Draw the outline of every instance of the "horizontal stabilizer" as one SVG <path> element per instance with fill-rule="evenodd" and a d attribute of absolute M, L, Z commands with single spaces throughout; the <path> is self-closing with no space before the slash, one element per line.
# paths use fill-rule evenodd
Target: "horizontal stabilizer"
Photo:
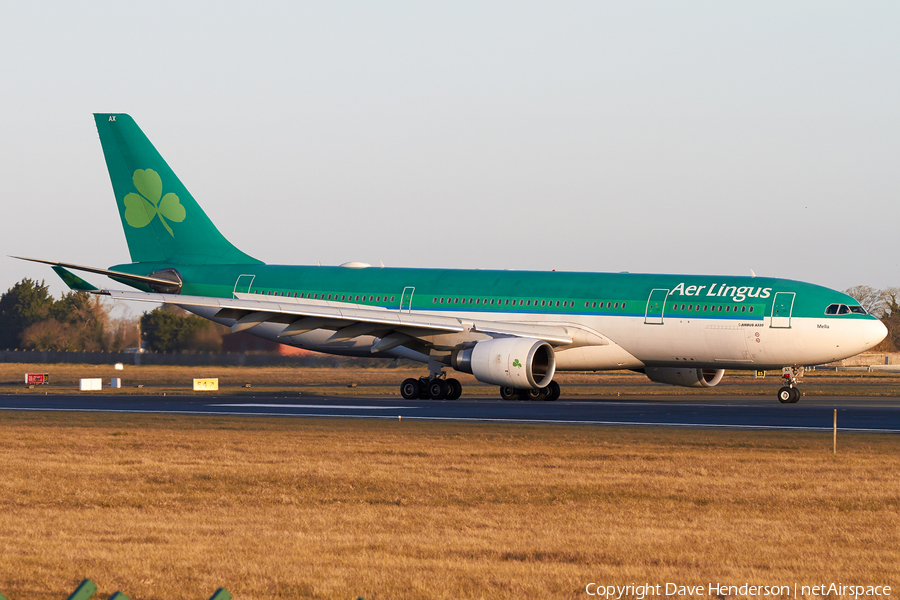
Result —
<path fill-rule="evenodd" d="M 60 267 L 93 273 L 107 276 L 112 278 L 142 283 L 149 285 L 153 284 L 167 286 L 172 286 L 172 280 L 149 276 L 143 276 L 97 268 L 53 261 L 32 258 L 11 256 L 12 258 L 51 265 L 56 267 Z M 99 289 L 92 286 L 92 291 Z"/>
<path fill-rule="evenodd" d="M 82 291 L 89 292 L 98 290 L 98 288 L 72 273 L 61 266 L 55 264 L 52 268 L 60 277 L 72 291 Z"/>

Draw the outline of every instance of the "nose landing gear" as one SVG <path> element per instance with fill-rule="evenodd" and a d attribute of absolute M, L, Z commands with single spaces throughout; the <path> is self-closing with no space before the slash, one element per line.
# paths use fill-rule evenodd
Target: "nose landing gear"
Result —
<path fill-rule="evenodd" d="M 804 367 L 785 367 L 783 370 L 783 378 L 786 385 L 780 388 L 777 395 L 779 402 L 784 403 L 797 403 L 802 395 L 798 388 L 796 387 L 804 372 Z"/>

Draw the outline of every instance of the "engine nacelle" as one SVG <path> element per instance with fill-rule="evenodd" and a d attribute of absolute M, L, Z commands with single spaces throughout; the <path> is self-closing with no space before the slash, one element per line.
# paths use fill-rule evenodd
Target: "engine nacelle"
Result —
<path fill-rule="evenodd" d="M 459 371 L 473 374 L 480 382 L 523 389 L 542 388 L 550 383 L 555 372 L 555 357 L 552 347 L 546 341 L 529 338 L 503 338 L 478 342 L 472 347 L 454 352 L 452 358 L 452 366 Z"/>
<path fill-rule="evenodd" d="M 658 368 L 648 367 L 643 370 L 647 377 L 654 382 L 686 387 L 697 387 L 708 388 L 716 386 L 722 380 L 725 370 L 721 369 L 683 368 L 679 367 L 671 368 Z"/>

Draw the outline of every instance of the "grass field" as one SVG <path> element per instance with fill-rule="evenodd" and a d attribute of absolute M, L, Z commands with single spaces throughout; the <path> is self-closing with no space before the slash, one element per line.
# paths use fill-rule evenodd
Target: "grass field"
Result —
<path fill-rule="evenodd" d="M 0 393 L 70 393 L 78 388 L 78 378 L 101 378 L 105 387 L 102 393 L 129 394 L 191 393 L 192 378 L 219 378 L 220 390 L 230 394 L 258 395 L 263 394 L 399 396 L 399 384 L 404 378 L 425 376 L 425 368 L 311 368 L 284 366 L 278 367 L 239 367 L 125 366 L 123 370 L 115 370 L 113 365 L 84 365 L 62 364 L 45 365 L 0 363 Z M 780 385 L 780 372 L 769 372 L 765 378 L 755 378 L 752 373 L 729 371 L 720 385 L 710 389 L 685 388 L 650 382 L 644 375 L 627 370 L 596 373 L 558 373 L 555 377 L 562 387 L 564 396 L 694 395 L 703 396 L 728 395 L 762 395 L 774 397 Z M 809 396 L 847 395 L 862 396 L 900 396 L 900 372 L 858 372 L 808 371 L 800 389 Z M 470 375 L 450 372 L 463 383 L 463 394 L 470 396 L 497 396 L 498 386 L 481 384 Z M 24 373 L 48 373 L 52 384 L 28 389 L 24 383 Z M 112 390 L 108 387 L 112 377 L 123 378 L 124 388 Z"/>
<path fill-rule="evenodd" d="M 572 598 L 586 597 L 586 583 L 703 583 L 784 585 L 838 582 L 900 587 L 900 455 L 897 436 L 842 434 L 837 456 L 832 456 L 830 433 L 719 432 L 612 428 L 285 419 L 4 413 L 0 415 L 0 591 L 12 600 L 65 598 L 84 576 L 96 581 L 104 598 L 119 588 L 133 599 L 203 599 L 223 585 L 239 599 Z"/>

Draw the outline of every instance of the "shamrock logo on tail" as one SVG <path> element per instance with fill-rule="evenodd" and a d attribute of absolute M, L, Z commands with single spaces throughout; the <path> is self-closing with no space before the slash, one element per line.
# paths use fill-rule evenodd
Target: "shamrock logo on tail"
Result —
<path fill-rule="evenodd" d="M 162 184 L 160 176 L 154 171 L 150 169 L 137 169 L 133 175 L 133 184 L 140 194 L 130 193 L 124 198 L 126 222 L 132 227 L 141 228 L 149 224 L 157 215 L 165 228 L 174 238 L 173 231 L 165 219 L 180 223 L 185 219 L 186 212 L 177 195 L 173 193 L 168 193 L 162 197 Z"/>
<path fill-rule="evenodd" d="M 515 367 L 522 367 L 522 365 L 518 359 L 515 359 L 513 363 L 511 364 Z"/>

